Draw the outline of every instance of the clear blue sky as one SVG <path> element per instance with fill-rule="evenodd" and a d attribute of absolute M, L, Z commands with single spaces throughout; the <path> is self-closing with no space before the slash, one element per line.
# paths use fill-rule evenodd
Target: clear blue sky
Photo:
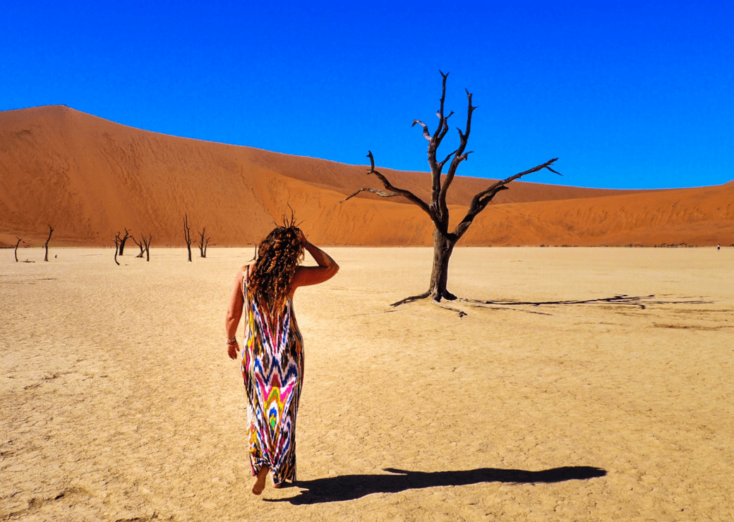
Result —
<path fill-rule="evenodd" d="M 729 1 L 491 2 L 278 2 L 99 2 L 39 2 L 31 0 L 4 0 L 0 22 L 0 110 L 60 103 L 122 124 L 174 135 L 241 145 L 362 165 L 368 148 L 375 153 L 377 164 L 398 169 L 427 171 L 426 143 L 411 120 L 422 119 L 433 129 L 440 90 L 439 70 L 450 71 L 447 107 L 456 111 L 451 124 L 464 127 L 466 108 L 465 87 L 474 93 L 475 111 L 470 147 L 474 152 L 459 174 L 483 177 L 505 177 L 557 156 L 563 178 L 543 173 L 527 180 L 580 186 L 618 188 L 662 188 L 720 184 L 734 179 L 734 3 Z M 445 152 L 457 141 L 453 128 Z"/>

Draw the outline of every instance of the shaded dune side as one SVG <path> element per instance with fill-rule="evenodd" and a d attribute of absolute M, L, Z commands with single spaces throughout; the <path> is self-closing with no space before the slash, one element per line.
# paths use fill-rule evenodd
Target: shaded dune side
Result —
<path fill-rule="evenodd" d="M 249 245 L 261 239 L 290 202 L 313 241 L 328 244 L 388 246 L 431 244 L 431 222 L 419 209 L 396 198 L 357 197 L 340 206 L 339 201 L 362 185 L 377 187 L 375 178 L 364 176 L 365 168 L 316 159 L 284 155 L 251 148 L 173 137 L 123 126 L 64 107 L 54 106 L 0 112 L 0 243 L 11 244 L 17 234 L 36 242 L 45 238 L 49 222 L 55 226 L 54 239 L 57 244 L 112 245 L 115 233 L 126 228 L 154 235 L 154 245 L 183 245 L 182 218 L 188 212 L 193 235 L 205 225 L 214 245 Z M 462 245 L 585 244 L 734 243 L 731 202 L 734 185 L 665 191 L 611 191 L 515 182 L 477 220 Z M 491 181 L 458 177 L 452 187 L 450 202 L 457 221 L 462 216 L 472 195 Z M 429 176 L 424 173 L 389 171 L 394 182 L 428 198 Z"/>

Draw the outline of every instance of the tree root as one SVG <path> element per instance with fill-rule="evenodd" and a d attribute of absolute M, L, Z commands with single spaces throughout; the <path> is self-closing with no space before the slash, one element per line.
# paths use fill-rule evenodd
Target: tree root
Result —
<path fill-rule="evenodd" d="M 558 305 L 582 305 L 586 304 L 595 305 L 609 305 L 638 307 L 644 311 L 648 305 L 657 304 L 708 304 L 712 301 L 696 300 L 655 300 L 656 295 L 636 296 L 629 296 L 625 294 L 616 295 L 612 297 L 583 300 L 568 300 L 527 302 L 519 301 L 488 301 L 456 297 L 447 290 L 440 299 L 432 299 L 433 304 L 445 309 L 458 313 L 460 318 L 468 315 L 465 311 L 442 304 L 441 300 L 454 301 L 478 308 L 487 308 L 511 310 L 544 315 L 553 315 L 543 312 L 526 310 L 514 307 L 523 306 L 530 306 L 534 307 Z M 430 290 L 421 294 L 409 297 L 391 304 L 391 308 L 412 302 L 432 297 Z"/>
<path fill-rule="evenodd" d="M 419 295 L 413 296 L 412 296 L 391 304 L 390 307 L 395 307 L 418 300 L 424 299 L 430 296 L 430 291 L 427 291 Z"/>
<path fill-rule="evenodd" d="M 458 313 L 459 318 L 464 318 L 462 317 L 469 315 L 464 311 L 441 303 L 441 302 L 437 301 L 433 301 L 433 305 L 434 304 L 439 307 L 450 311 Z"/>

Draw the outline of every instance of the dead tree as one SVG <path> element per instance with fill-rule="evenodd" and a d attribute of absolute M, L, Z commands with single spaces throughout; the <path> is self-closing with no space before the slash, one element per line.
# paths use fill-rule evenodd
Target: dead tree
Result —
<path fill-rule="evenodd" d="M 185 213 L 184 222 L 184 231 L 185 241 L 187 245 L 188 253 L 188 262 L 192 262 L 191 247 L 191 243 L 190 228 L 189 228 L 187 215 Z"/>
<path fill-rule="evenodd" d="M 200 255 L 202 258 L 206 258 L 206 253 L 208 245 L 210 238 L 205 238 L 205 234 L 206 228 L 205 226 L 201 232 L 199 232 L 200 238 L 199 247 L 200 251 Z"/>
<path fill-rule="evenodd" d="M 434 249 L 433 264 L 428 291 L 421 294 L 407 298 L 392 304 L 396 306 L 412 301 L 429 297 L 438 303 L 443 299 L 452 300 L 457 298 L 447 290 L 448 268 L 451 255 L 456 244 L 466 232 L 478 214 L 484 210 L 497 193 L 508 189 L 507 185 L 513 181 L 529 174 L 545 169 L 560 175 L 550 167 L 557 159 L 553 159 L 510 177 L 493 183 L 473 197 L 465 216 L 453 230 L 449 230 L 449 209 L 447 203 L 447 193 L 456 175 L 458 167 L 474 151 L 465 151 L 470 135 L 473 111 L 478 107 L 472 106 L 472 95 L 467 89 L 468 109 L 465 131 L 457 128 L 460 142 L 457 149 L 451 152 L 440 162 L 437 157 L 439 146 L 449 130 L 448 120 L 453 115 L 453 111 L 446 115 L 444 110 L 447 74 L 442 73 L 442 92 L 438 114 L 439 124 L 432 135 L 427 125 L 419 120 L 413 120 L 413 126 L 418 125 L 423 128 L 423 135 L 428 142 L 428 159 L 432 179 L 430 204 L 408 190 L 397 188 L 381 173 L 376 169 L 373 154 L 369 151 L 370 168 L 367 174 L 375 175 L 380 181 L 387 191 L 366 187 L 345 198 L 342 203 L 364 191 L 373 193 L 383 197 L 404 197 L 424 211 L 434 224 Z M 448 163 L 448 170 L 442 179 L 443 169 Z"/>
<path fill-rule="evenodd" d="M 129 230 L 125 228 L 125 235 L 124 237 L 120 239 L 119 250 L 119 255 L 121 256 L 123 255 L 126 242 L 130 237 L 129 232 Z M 119 237 L 119 232 L 118 235 Z"/>
<path fill-rule="evenodd" d="M 133 237 L 135 236 L 131 236 L 132 241 L 139 247 L 140 251 L 140 253 L 135 257 L 138 258 L 143 258 L 145 253 L 145 251 L 142 240 L 139 242 Z"/>
<path fill-rule="evenodd" d="M 20 244 L 23 240 L 22 238 L 17 237 L 17 241 L 18 240 L 15 247 L 15 253 L 14 251 L 15 257 L 15 261 L 18 262 L 17 251 Z"/>
<path fill-rule="evenodd" d="M 121 239 L 120 237 L 120 233 L 118 232 L 115 237 L 115 249 L 114 260 L 117 266 L 120 266 L 120 264 L 117 260 L 118 253 L 119 251 L 119 247 Z"/>
<path fill-rule="evenodd" d="M 141 240 L 144 246 L 144 248 L 146 256 L 146 262 L 149 262 L 149 248 L 152 241 L 152 235 L 149 235 L 147 239 L 144 235 L 142 235 Z"/>
<path fill-rule="evenodd" d="M 47 239 L 44 246 L 45 250 L 45 256 L 44 261 L 48 262 L 48 244 L 51 238 L 52 232 L 54 231 L 53 227 L 49 224 L 49 229 L 50 229 L 48 238 Z"/>

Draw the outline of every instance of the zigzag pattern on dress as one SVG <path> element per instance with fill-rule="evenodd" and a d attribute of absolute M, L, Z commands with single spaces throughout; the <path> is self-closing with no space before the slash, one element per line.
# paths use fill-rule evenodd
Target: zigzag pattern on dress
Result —
<path fill-rule="evenodd" d="M 303 341 L 296 322 L 290 297 L 285 303 L 281 312 L 270 319 L 276 324 L 271 324 L 267 314 L 262 313 L 257 301 L 248 299 L 246 276 L 243 285 L 245 328 L 245 343 L 242 356 L 242 372 L 248 400 L 248 449 L 253 476 L 265 465 L 270 466 L 276 486 L 285 480 L 296 481 L 295 427 L 301 388 L 303 380 Z"/>

